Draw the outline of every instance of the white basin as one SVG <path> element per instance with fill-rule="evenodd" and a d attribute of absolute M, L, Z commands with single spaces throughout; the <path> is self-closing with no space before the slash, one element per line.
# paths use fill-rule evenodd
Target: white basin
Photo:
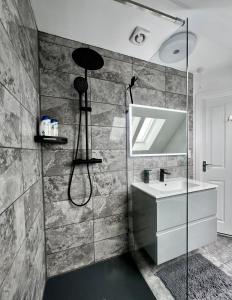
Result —
<path fill-rule="evenodd" d="M 163 182 L 157 182 L 150 184 L 150 188 L 151 187 L 158 191 L 162 193 L 178 191 L 186 191 L 187 189 L 187 184 L 186 180 L 182 179 L 176 180 L 170 180 Z M 188 188 L 193 188 L 199 186 L 198 184 L 189 182 L 188 184 Z"/>

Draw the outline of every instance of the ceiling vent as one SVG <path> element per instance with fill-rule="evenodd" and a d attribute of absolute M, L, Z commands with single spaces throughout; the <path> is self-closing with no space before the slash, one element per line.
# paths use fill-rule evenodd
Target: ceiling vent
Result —
<path fill-rule="evenodd" d="M 136 27 L 131 35 L 129 39 L 131 43 L 133 43 L 135 45 L 140 46 L 144 44 L 147 39 L 147 38 L 150 33 L 150 31 L 141 27 Z"/>

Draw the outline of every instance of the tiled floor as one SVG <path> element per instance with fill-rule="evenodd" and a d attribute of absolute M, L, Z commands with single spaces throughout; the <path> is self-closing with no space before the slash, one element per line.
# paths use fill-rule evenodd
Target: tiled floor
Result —
<path fill-rule="evenodd" d="M 210 245 L 197 250 L 190 254 L 196 253 L 200 253 L 218 267 L 222 270 L 229 276 L 231 276 L 232 281 L 232 237 L 226 237 L 218 235 L 217 241 Z M 144 278 L 155 296 L 159 300 L 174 300 L 173 296 L 170 293 L 160 279 L 155 274 L 162 266 L 157 267 L 143 252 L 137 252 L 135 257 L 138 266 Z"/>

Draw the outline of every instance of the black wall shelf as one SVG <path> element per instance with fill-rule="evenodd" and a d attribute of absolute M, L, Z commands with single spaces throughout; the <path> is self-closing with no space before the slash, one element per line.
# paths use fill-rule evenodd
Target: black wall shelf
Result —
<path fill-rule="evenodd" d="M 56 144 L 66 144 L 68 141 L 68 139 L 64 137 L 48 136 L 38 136 L 38 135 L 34 137 L 34 141 L 38 143 Z"/>

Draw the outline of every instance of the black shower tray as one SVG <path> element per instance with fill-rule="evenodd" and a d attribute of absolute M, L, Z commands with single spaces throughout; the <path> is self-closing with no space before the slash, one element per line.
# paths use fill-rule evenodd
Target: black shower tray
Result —
<path fill-rule="evenodd" d="M 38 135 L 34 137 L 34 141 L 38 143 L 42 143 L 55 144 L 66 144 L 68 141 L 68 139 L 64 137 L 48 136 L 40 136 Z"/>

